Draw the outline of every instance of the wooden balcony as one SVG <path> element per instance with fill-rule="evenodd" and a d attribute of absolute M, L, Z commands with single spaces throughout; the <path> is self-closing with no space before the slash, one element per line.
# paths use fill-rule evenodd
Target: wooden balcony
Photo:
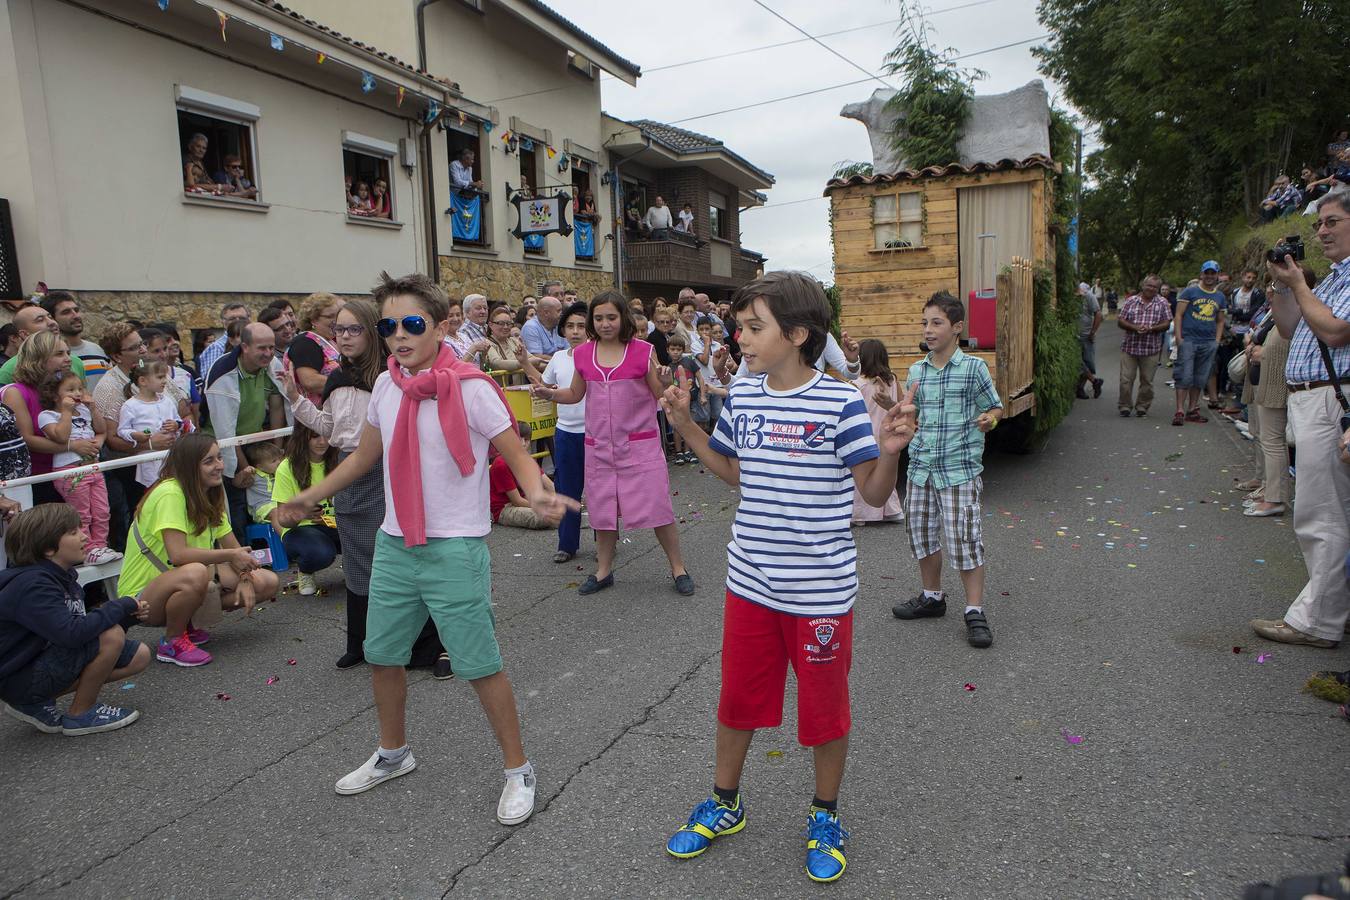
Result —
<path fill-rule="evenodd" d="M 626 281 L 662 284 L 734 288 L 754 279 L 763 266 L 763 258 L 752 251 L 744 251 L 727 241 L 711 241 L 700 247 L 686 240 L 673 239 L 652 241 L 626 241 L 624 248 L 624 277 Z"/>

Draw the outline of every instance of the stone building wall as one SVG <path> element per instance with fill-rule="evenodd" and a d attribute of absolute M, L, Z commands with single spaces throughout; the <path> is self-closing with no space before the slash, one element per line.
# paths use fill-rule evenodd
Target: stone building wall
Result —
<path fill-rule="evenodd" d="M 440 256 L 441 284 L 451 296 L 459 297 L 478 292 L 493 300 L 500 300 L 516 305 L 524 294 L 538 295 L 541 283 L 557 279 L 566 287 L 575 288 L 584 300 L 614 286 L 614 274 L 605 271 L 499 261 L 458 256 Z"/>

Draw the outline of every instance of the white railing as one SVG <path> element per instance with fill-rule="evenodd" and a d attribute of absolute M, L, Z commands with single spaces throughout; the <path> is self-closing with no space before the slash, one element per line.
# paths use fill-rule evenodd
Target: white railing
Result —
<path fill-rule="evenodd" d="M 33 475 L 7 480 L 0 480 L 0 492 L 10 488 L 74 477 L 95 472 L 102 472 L 137 465 L 141 463 L 165 458 L 170 450 L 160 450 L 113 459 L 39 475 Z M 221 446 L 235 446 L 288 436 L 293 432 L 291 426 L 278 429 L 221 439 L 216 442 Z"/>

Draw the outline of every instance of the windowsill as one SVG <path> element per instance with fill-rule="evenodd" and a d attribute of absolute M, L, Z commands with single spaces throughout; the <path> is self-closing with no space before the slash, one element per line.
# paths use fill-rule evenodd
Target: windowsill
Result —
<path fill-rule="evenodd" d="M 347 222 L 350 224 L 397 230 L 403 228 L 403 223 L 396 220 L 371 217 L 357 216 L 347 214 Z"/>
<path fill-rule="evenodd" d="M 455 243 L 451 242 L 451 253 L 491 257 L 496 257 L 500 254 L 495 250 L 489 247 L 471 244 Z"/>
<path fill-rule="evenodd" d="M 877 254 L 888 254 L 900 252 L 919 251 L 928 250 L 932 248 L 921 245 L 919 246 L 887 248 L 874 248 L 867 251 L 868 253 Z"/>
<path fill-rule="evenodd" d="M 711 236 L 706 240 L 723 244 L 735 247 L 737 244 L 731 240 L 715 236 Z"/>
<path fill-rule="evenodd" d="M 205 194 L 190 194 L 185 192 L 181 195 L 183 204 L 222 208 L 228 208 L 259 213 L 266 213 L 270 207 L 267 203 L 257 200 L 249 200 Z"/>
<path fill-rule="evenodd" d="M 522 255 L 525 262 L 538 263 L 552 263 L 551 257 L 540 253 L 526 252 Z"/>
<path fill-rule="evenodd" d="M 582 268 L 594 269 L 599 270 L 603 270 L 603 262 L 597 259 L 576 258 L 575 265 Z"/>

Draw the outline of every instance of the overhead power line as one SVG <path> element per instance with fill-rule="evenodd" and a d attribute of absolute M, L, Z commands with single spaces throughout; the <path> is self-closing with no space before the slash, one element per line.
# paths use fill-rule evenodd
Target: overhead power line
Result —
<path fill-rule="evenodd" d="M 761 0 L 751 0 L 757 5 L 807 38 L 834 56 L 887 87 L 894 89 L 892 85 L 879 76 L 823 42 L 818 36 L 812 35 L 805 30 L 788 19 Z"/>
<path fill-rule="evenodd" d="M 872 79 L 866 78 L 824 87 L 717 111 L 674 120 L 666 124 L 678 125 L 683 123 L 759 107 L 866 83 Z M 954 61 L 973 57 L 1001 50 L 1032 43 L 1045 39 L 1049 35 L 1042 35 L 1033 38 L 1012 42 L 995 47 L 953 57 Z"/>

